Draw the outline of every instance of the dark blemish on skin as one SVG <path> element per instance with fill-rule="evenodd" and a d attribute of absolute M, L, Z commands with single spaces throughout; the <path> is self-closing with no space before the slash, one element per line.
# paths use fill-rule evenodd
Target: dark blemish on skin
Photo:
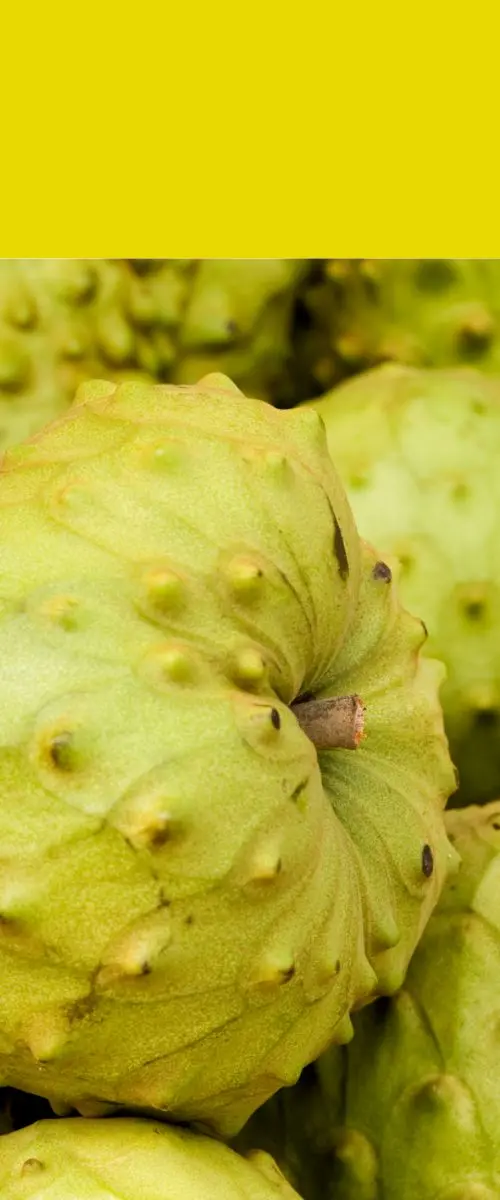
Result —
<path fill-rule="evenodd" d="M 475 621 L 480 619 L 483 615 L 485 606 L 482 600 L 467 602 L 464 606 L 464 612 L 466 617 L 470 620 Z"/>
<path fill-rule="evenodd" d="M 49 751 L 54 766 L 63 771 L 69 771 L 72 769 L 71 754 L 71 750 L 73 739 L 71 732 L 63 732 L 53 738 L 50 744 Z"/>
<path fill-rule="evenodd" d="M 428 878 L 433 874 L 434 862 L 431 847 L 427 844 L 425 844 L 422 851 L 422 870 L 425 877 Z"/>
<path fill-rule="evenodd" d="M 338 564 L 340 577 L 344 580 L 349 576 L 349 564 L 345 545 L 340 527 L 332 507 L 330 503 L 330 509 L 334 525 L 334 554 Z"/>
<path fill-rule="evenodd" d="M 294 977 L 295 973 L 295 968 L 296 967 L 292 966 L 282 973 L 282 978 L 283 982 L 288 982 Z"/>
<path fill-rule="evenodd" d="M 238 327 L 237 322 L 233 319 L 229 319 L 226 324 L 226 329 L 228 334 L 233 336 L 238 333 Z"/>
<path fill-rule="evenodd" d="M 188 914 L 185 919 L 185 924 L 189 926 L 193 924 L 194 922 L 194 917 L 192 914 Z"/>
<path fill-rule="evenodd" d="M 277 709 L 273 708 L 271 710 L 271 720 L 272 724 L 275 729 L 279 730 L 281 726 L 281 718 L 279 713 Z"/>
<path fill-rule="evenodd" d="M 383 580 L 389 582 L 392 580 L 392 572 L 389 566 L 381 560 L 374 565 L 372 572 L 372 577 L 376 580 Z"/>
<path fill-rule="evenodd" d="M 340 973 L 341 968 L 341 964 L 339 958 L 336 962 L 335 967 L 335 973 L 338 974 Z"/>
<path fill-rule="evenodd" d="M 428 628 L 425 622 L 426 621 L 421 620 L 421 624 L 424 635 L 426 639 L 429 637 L 429 633 Z"/>
<path fill-rule="evenodd" d="M 308 779 L 307 778 L 298 784 L 292 793 L 290 798 L 293 802 L 297 802 L 299 798 L 306 788 L 308 783 Z"/>
<path fill-rule="evenodd" d="M 498 830 L 500 830 L 500 822 L 493 822 L 492 825 L 493 829 Z"/>

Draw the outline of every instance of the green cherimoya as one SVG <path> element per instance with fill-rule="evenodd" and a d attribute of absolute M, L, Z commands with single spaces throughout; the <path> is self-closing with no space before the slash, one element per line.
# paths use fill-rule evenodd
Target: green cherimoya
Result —
<path fill-rule="evenodd" d="M 348 1051 L 326 1053 L 319 1065 L 324 1087 L 324 1113 L 330 1108 L 334 1167 L 329 1170 L 332 1197 L 336 1200 L 496 1200 L 500 1191 L 500 803 L 448 813 L 447 828 L 463 860 L 459 875 L 447 888 L 410 965 L 404 988 L 391 1000 L 380 1001 L 357 1016 L 355 1036 Z M 339 1123 L 338 1059 L 344 1058 L 342 1119 Z M 328 1097 L 333 1082 L 334 1097 Z"/>
<path fill-rule="evenodd" d="M 165 1112 L 230 1133 L 331 1041 L 350 1037 L 349 1011 L 375 994 L 396 989 L 456 856 L 445 835 L 441 811 L 454 783 L 437 692 L 443 668 L 418 654 L 424 637 L 421 622 L 399 609 L 387 566 L 359 540 L 343 490 L 330 462 L 323 423 L 306 409 L 283 412 L 244 396 L 225 378 L 211 376 L 193 388 L 97 382 L 83 386 L 75 407 L 36 438 L 8 453 L 0 477 L 0 917 L 0 1080 L 91 1115 L 115 1105 Z"/>
<path fill-rule="evenodd" d="M 395 361 L 417 367 L 451 367 L 461 365 L 475 365 L 488 372 L 500 372 L 500 260 L 396 260 L 337 260 L 318 262 L 314 272 L 307 277 L 300 305 L 301 321 L 296 333 L 297 369 L 309 383 L 310 393 L 330 387 L 347 376 L 386 361 Z"/>
<path fill-rule="evenodd" d="M 289 1185 L 271 1158 L 263 1151 L 244 1158 L 217 1141 L 185 1130 L 134 1118 L 95 1120 L 74 1119 L 44 1120 L 0 1139 L 0 1189 L 3 1200 L 112 1200 L 190 1200 L 298 1200 L 297 1194 Z"/>
<path fill-rule="evenodd" d="M 183 383 L 193 382 L 209 371 L 223 369 L 254 395 L 286 404 L 294 397 L 290 372 L 292 311 L 297 288 L 309 264 L 300 260 L 13 260 L 0 260 L 0 450 L 31 435 L 67 408 L 79 383 L 103 372 L 109 378 L 146 376 Z"/>
<path fill-rule="evenodd" d="M 330 450 L 348 493 L 361 535 L 373 541 L 396 569 L 403 602 L 424 618 L 429 634 L 426 650 L 446 663 L 447 678 L 441 694 L 452 757 L 458 768 L 461 786 L 452 804 L 487 801 L 500 793 L 500 543 L 498 535 L 500 436 L 500 381 L 473 370 L 424 371 L 387 364 L 336 389 L 314 404 L 326 423 Z"/>

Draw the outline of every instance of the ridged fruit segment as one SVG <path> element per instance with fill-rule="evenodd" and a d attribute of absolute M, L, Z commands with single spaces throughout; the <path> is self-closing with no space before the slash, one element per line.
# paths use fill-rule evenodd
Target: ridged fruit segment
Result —
<path fill-rule="evenodd" d="M 191 1200 L 299 1200 L 271 1158 L 263 1152 L 257 1152 L 245 1159 L 217 1141 L 188 1131 L 134 1118 L 95 1120 L 72 1119 L 66 1120 L 44 1120 L 0 1139 L 0 1185 L 2 1200 L 104 1200 Z"/>
<path fill-rule="evenodd" d="M 440 669 L 420 659 L 423 625 L 400 609 L 387 566 L 359 540 L 345 495 L 329 458 L 323 423 L 312 410 L 281 411 L 240 394 L 230 381 L 215 375 L 190 388 L 97 382 L 84 385 L 68 415 L 6 456 L 0 476 L 0 846 L 0 1080 L 91 1116 L 121 1105 L 201 1122 L 231 1135 L 279 1087 L 290 1082 L 331 1042 L 350 1039 L 352 1009 L 397 987 L 456 857 L 445 835 L 442 812 L 454 782 L 438 701 Z M 358 749 L 320 750 L 302 729 L 294 702 L 347 696 L 364 702 L 364 731 Z"/>
<path fill-rule="evenodd" d="M 395 572 L 403 604 L 424 619 L 429 635 L 425 652 L 445 662 L 447 675 L 441 694 L 452 758 L 459 770 L 460 788 L 453 805 L 492 800 L 500 791 L 500 543 L 498 535 L 500 436 L 500 381 L 473 370 L 429 371 L 386 365 L 339 387 L 313 405 L 325 421 L 330 451 L 347 491 L 361 535 L 375 543 Z"/>

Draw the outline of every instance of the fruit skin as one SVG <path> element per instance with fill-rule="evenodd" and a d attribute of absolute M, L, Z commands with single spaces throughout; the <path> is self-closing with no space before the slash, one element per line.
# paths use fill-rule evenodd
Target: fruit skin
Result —
<path fill-rule="evenodd" d="M 303 318 L 294 338 L 297 358 L 296 372 L 302 387 L 309 385 L 309 394 L 318 394 L 347 377 L 386 361 L 393 361 L 417 367 L 475 366 L 488 373 L 500 373 L 500 261 L 496 260 L 319 260 L 304 286 L 300 300 Z"/>
<path fill-rule="evenodd" d="M 348 1200 L 494 1200 L 500 1192 L 500 1037 L 500 803 L 447 813 L 447 828 L 463 861 L 457 878 L 449 883 L 412 960 L 403 989 L 396 997 L 378 1003 L 357 1016 L 354 1041 L 343 1054 L 345 1076 L 342 1088 L 343 1125 L 338 1125 L 338 1095 L 332 1106 L 332 1138 L 336 1165 L 330 1174 L 332 1198 Z M 338 1076 L 338 1054 L 327 1052 L 319 1066 L 327 1106 L 328 1081 Z"/>
<path fill-rule="evenodd" d="M 245 1159 L 217 1141 L 185 1130 L 134 1118 L 96 1120 L 74 1119 L 42 1121 L 0 1139 L 0 1185 L 3 1200 L 86 1200 L 180 1200 L 298 1200 L 297 1194 L 287 1183 L 270 1157 L 261 1151 Z"/>
<path fill-rule="evenodd" d="M 67 408 L 81 382 L 103 374 L 107 378 L 153 378 L 191 384 L 210 371 L 226 370 L 239 385 L 261 398 L 287 404 L 294 400 L 291 337 L 292 313 L 296 292 L 308 268 L 307 260 L 0 260 L 0 451 L 32 435 Z"/>
<path fill-rule="evenodd" d="M 234 1143 L 241 1151 L 259 1145 L 272 1153 L 289 1179 L 307 1200 L 495 1200 L 500 1191 L 500 1038 L 500 802 L 447 812 L 447 831 L 462 859 L 459 873 L 448 883 L 409 966 L 404 986 L 393 998 L 379 1000 L 354 1016 L 354 1038 L 348 1047 L 330 1049 L 305 1071 L 295 1087 L 284 1089 L 255 1114 Z"/>
<path fill-rule="evenodd" d="M 330 450 L 348 493 L 361 535 L 375 542 L 395 571 L 404 604 L 424 618 L 429 634 L 426 651 L 444 661 L 448 673 L 441 695 L 452 758 L 458 767 L 460 787 L 452 805 L 488 801 L 500 793 L 500 557 L 497 527 L 500 445 L 500 381 L 473 371 L 421 371 L 390 364 L 378 368 L 335 389 L 313 405 L 325 420 Z"/>
<path fill-rule="evenodd" d="M 437 693 L 443 670 L 420 656 L 423 625 L 400 608 L 387 567 L 359 540 L 344 493 L 329 459 L 324 428 L 315 412 L 283 412 L 241 395 L 230 381 L 216 376 L 187 389 L 99 381 L 83 386 L 69 415 L 6 456 L 0 478 L 0 657 L 3 686 L 0 693 L 0 972 L 0 1081 L 94 1116 L 120 1105 L 190 1120 L 232 1136 L 260 1104 L 330 1044 L 351 1037 L 350 1009 L 397 988 L 456 857 L 445 835 L 442 810 L 454 783 Z M 289 706 L 307 691 L 319 696 L 361 694 L 366 706 L 366 735 L 359 749 L 316 752 Z"/>

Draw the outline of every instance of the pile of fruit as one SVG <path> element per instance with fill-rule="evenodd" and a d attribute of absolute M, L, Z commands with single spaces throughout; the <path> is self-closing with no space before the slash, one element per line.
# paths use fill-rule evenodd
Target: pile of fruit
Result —
<path fill-rule="evenodd" d="M 500 404 L 500 262 L 419 261 L 0 261 L 0 998 L 0 1197 L 4 1200 L 460 1200 L 500 1198 Z"/>

